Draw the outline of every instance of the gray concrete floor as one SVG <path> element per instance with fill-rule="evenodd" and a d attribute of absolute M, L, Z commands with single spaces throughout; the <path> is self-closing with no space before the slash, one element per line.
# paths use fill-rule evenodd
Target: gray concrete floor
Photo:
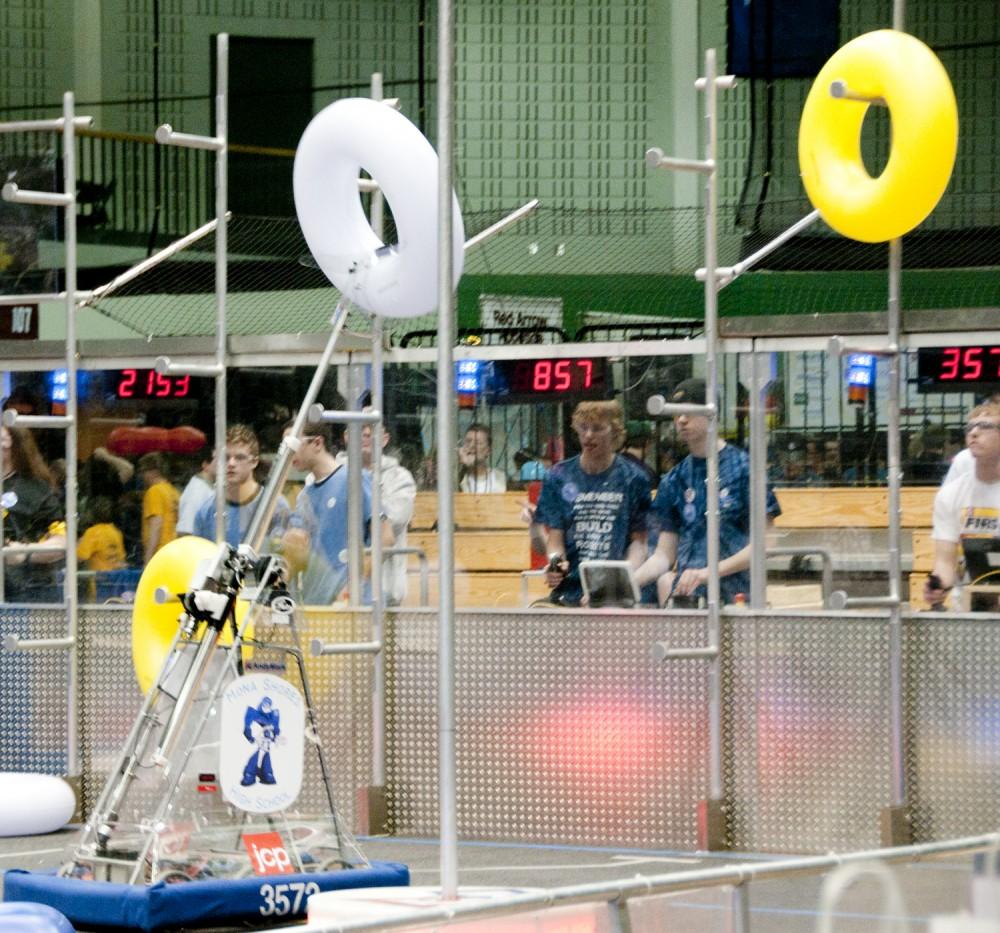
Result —
<path fill-rule="evenodd" d="M 661 875 L 732 864 L 755 863 L 790 857 L 744 853 L 689 853 L 620 849 L 462 842 L 458 850 L 459 886 L 490 886 L 551 889 L 580 884 Z M 926 929 L 930 916 L 967 908 L 972 865 L 971 855 L 892 868 L 901 885 L 909 929 L 914 932 Z M 673 894 L 647 903 L 634 903 L 632 912 L 634 933 L 720 933 L 741 928 L 732 924 L 733 896 L 728 888 L 711 888 Z M 817 926 L 817 908 L 822 877 L 794 876 L 787 879 L 753 883 L 749 888 L 750 927 L 741 933 L 813 933 Z M 435 886 L 440 882 L 439 845 L 433 840 L 375 837 L 358 840 L 369 859 L 401 862 L 409 866 L 412 885 Z M 0 870 L 18 867 L 38 870 L 57 867 L 77 832 L 71 828 L 51 835 L 0 839 Z M 882 894 L 871 881 L 863 880 L 848 890 L 836 907 L 835 933 L 860 933 L 877 929 L 884 914 Z"/>

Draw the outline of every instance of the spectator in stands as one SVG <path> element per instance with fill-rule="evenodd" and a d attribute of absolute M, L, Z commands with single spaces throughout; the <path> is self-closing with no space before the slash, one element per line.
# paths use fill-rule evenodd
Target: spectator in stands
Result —
<path fill-rule="evenodd" d="M 126 558 L 123 535 L 119 528 L 114 524 L 114 505 L 110 499 L 102 496 L 92 500 L 87 515 L 87 527 L 77 544 L 77 555 L 81 565 L 92 571 L 106 571 L 124 568 Z"/>
<path fill-rule="evenodd" d="M 243 542 L 257 508 L 261 503 L 263 489 L 253 474 L 259 463 L 259 442 L 253 430 L 245 424 L 234 424 L 227 430 L 225 446 L 226 460 L 225 494 L 226 498 L 225 539 L 234 548 Z M 194 534 L 212 540 L 216 538 L 216 503 L 213 495 L 198 510 L 194 524 Z M 271 538 L 282 535 L 287 523 L 290 508 L 284 497 L 279 496 L 266 534 Z"/>
<path fill-rule="evenodd" d="M 178 491 L 166 477 L 167 470 L 164 455 L 159 452 L 151 452 L 140 456 L 137 467 L 145 489 L 142 502 L 142 531 L 144 563 L 148 563 L 157 551 L 176 537 L 179 495 Z"/>
<path fill-rule="evenodd" d="M 406 546 L 408 525 L 412 519 L 416 497 L 416 485 L 413 475 L 396 458 L 384 452 L 390 440 L 389 432 L 383 428 L 380 482 L 381 539 L 383 548 Z M 403 602 L 407 589 L 406 567 L 407 555 L 396 555 L 385 558 L 382 568 L 382 587 L 386 605 L 397 606 Z M 361 433 L 362 463 L 365 470 L 371 470 L 373 461 L 373 431 L 371 425 L 364 425 Z M 347 451 L 340 451 L 334 460 L 339 467 L 347 462 Z M 347 443 L 347 431 L 343 442 Z"/>
<path fill-rule="evenodd" d="M 59 502 L 52 485 L 51 475 L 35 443 L 31 432 L 23 428 L 2 426 L 0 430 L 0 445 L 3 474 L 3 491 L 2 500 L 5 544 L 24 545 L 39 543 L 58 548 L 66 546 L 65 524 Z M 65 550 L 7 554 L 5 560 L 4 597 L 7 602 L 44 602 L 59 601 L 61 597 L 57 583 L 57 569 L 65 563 Z"/>
<path fill-rule="evenodd" d="M 933 515 L 933 536 L 935 547 L 933 571 L 925 583 L 923 597 L 931 607 L 943 608 L 949 592 L 959 580 L 958 568 L 961 542 L 969 538 L 994 538 L 1000 535 L 1000 402 L 991 401 L 973 407 L 966 428 L 966 445 L 973 462 L 973 469 L 944 484 L 935 497 Z M 973 609 L 994 608 L 997 600 L 993 597 L 988 604 L 973 602 Z"/>
<path fill-rule="evenodd" d="M 304 488 L 299 493 L 282 539 L 282 551 L 293 575 L 294 588 L 300 600 L 307 605 L 330 605 L 341 593 L 347 581 L 348 507 L 348 472 L 343 463 L 338 464 L 333 453 L 335 446 L 331 425 L 324 423 L 308 427 L 309 433 L 300 438 L 292 460 L 292 467 L 307 474 Z M 362 480 L 363 498 L 362 517 L 366 530 L 371 518 L 370 496 L 372 475 L 364 470 Z M 294 419 L 285 426 L 285 443 L 294 443 L 290 437 Z"/>
<path fill-rule="evenodd" d="M 459 490 L 468 493 L 496 493 L 505 492 L 507 488 L 507 477 L 501 470 L 490 467 L 491 447 L 491 433 L 489 427 L 475 422 L 466 431 L 463 442 L 458 451 L 460 469 Z"/>
<path fill-rule="evenodd" d="M 177 536 L 194 534 L 195 519 L 200 508 L 215 495 L 216 462 L 214 452 L 210 451 L 201 459 L 199 471 L 191 477 L 181 494 L 178 507 Z"/>
<path fill-rule="evenodd" d="M 114 504 L 109 498 L 102 496 L 91 500 L 86 518 L 87 526 L 77 545 L 77 555 L 81 568 L 95 573 L 121 569 L 126 565 L 126 554 L 122 532 L 114 523 Z M 96 580 L 91 576 L 84 591 L 92 601 L 97 595 Z"/>
<path fill-rule="evenodd" d="M 579 572 L 580 562 L 584 560 L 629 560 L 635 569 L 641 565 L 646 555 L 647 519 L 649 508 L 649 484 L 642 472 L 630 461 L 616 453 L 625 436 L 622 406 L 616 401 L 588 401 L 577 404 L 571 422 L 579 438 L 581 454 L 555 464 L 543 484 L 534 520 L 544 526 L 550 563 L 545 582 L 553 589 L 549 601 L 564 606 L 579 605 L 583 595 Z"/>
<path fill-rule="evenodd" d="M 652 442 L 652 432 L 651 425 L 644 421 L 628 421 L 626 425 L 626 439 L 620 454 L 631 462 L 643 473 L 647 476 L 651 489 L 655 487 L 659 476 L 647 462 L 648 452 Z"/>
<path fill-rule="evenodd" d="M 707 565 L 707 488 L 708 418 L 703 415 L 678 415 L 674 420 L 691 453 L 660 482 L 652 511 L 660 526 L 657 548 L 636 573 L 637 582 L 641 587 L 655 580 L 661 606 L 676 596 L 695 601 L 706 596 L 710 570 Z M 737 594 L 748 595 L 750 587 L 750 464 L 745 451 L 718 439 L 719 527 L 719 560 L 720 594 L 723 603 L 732 603 Z M 693 378 L 682 381 L 670 396 L 670 403 L 705 404 L 706 387 L 703 379 Z M 772 490 L 767 488 L 767 513 L 769 521 L 781 513 Z"/>
<path fill-rule="evenodd" d="M 949 470 L 944 451 L 948 435 L 946 427 L 942 424 L 925 424 L 921 431 L 912 438 L 907 447 L 907 462 L 904 469 L 904 476 L 910 483 L 938 485 Z"/>
<path fill-rule="evenodd" d="M 543 480 L 547 474 L 552 464 L 530 450 L 523 448 L 514 453 L 513 460 L 518 472 L 518 482 L 522 485 L 529 482 Z"/>

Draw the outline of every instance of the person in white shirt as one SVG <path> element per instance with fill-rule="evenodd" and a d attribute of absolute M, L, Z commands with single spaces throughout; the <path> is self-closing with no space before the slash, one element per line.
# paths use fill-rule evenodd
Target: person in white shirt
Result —
<path fill-rule="evenodd" d="M 458 451 L 460 470 L 459 490 L 468 493 L 498 493 L 505 492 L 507 488 L 507 477 L 503 472 L 489 466 L 491 450 L 491 432 L 487 426 L 479 423 L 473 423 L 466 431 L 463 442 Z"/>
<path fill-rule="evenodd" d="M 922 598 L 933 607 L 943 607 L 950 591 L 958 582 L 961 540 L 971 537 L 992 537 L 1000 535 L 1000 402 L 991 401 L 972 408 L 966 428 L 966 445 L 973 463 L 973 469 L 942 485 L 935 498 L 933 514 L 933 538 L 936 546 L 933 570 L 925 584 Z"/>
<path fill-rule="evenodd" d="M 402 465 L 397 458 L 383 453 L 391 436 L 383 427 L 380 484 L 380 510 L 383 533 L 381 539 L 384 548 L 406 546 L 407 528 L 413 516 L 416 494 L 416 484 L 412 473 Z M 382 566 L 382 587 L 386 605 L 397 606 L 404 601 L 407 590 L 407 554 L 386 556 Z M 373 433 L 371 425 L 364 425 L 361 434 L 362 463 L 365 470 L 372 469 Z M 336 462 L 343 465 L 348 461 L 345 450 L 336 455 Z M 345 430 L 344 439 L 346 444 L 348 434 Z"/>
<path fill-rule="evenodd" d="M 180 496 L 176 532 L 177 536 L 194 534 L 195 517 L 202 505 L 214 496 L 214 486 L 216 474 L 216 465 L 213 452 L 209 452 L 201 462 L 199 471 L 191 477 Z"/>

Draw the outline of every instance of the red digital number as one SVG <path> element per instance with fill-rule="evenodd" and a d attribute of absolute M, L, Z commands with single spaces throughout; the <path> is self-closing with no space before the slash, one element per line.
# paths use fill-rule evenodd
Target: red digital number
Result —
<path fill-rule="evenodd" d="M 119 398 L 129 398 L 134 396 L 134 389 L 137 377 L 137 371 L 134 369 L 122 370 L 121 378 L 118 385 L 117 394 Z"/>
<path fill-rule="evenodd" d="M 959 365 L 961 358 L 961 348 L 957 347 L 947 347 L 944 351 L 944 356 L 940 373 L 940 380 L 945 381 L 953 380 L 958 376 L 959 370 Z"/>
<path fill-rule="evenodd" d="M 155 379 L 155 397 L 160 398 L 168 397 L 172 394 L 173 385 L 172 381 L 169 377 L 157 373 Z"/>
<path fill-rule="evenodd" d="M 582 359 L 576 361 L 577 366 L 581 367 L 584 372 L 582 388 L 586 389 L 591 387 L 592 379 L 593 361 L 588 359 Z"/>
<path fill-rule="evenodd" d="M 995 356 L 1000 359 L 1000 347 L 991 347 L 989 350 L 991 357 Z M 1000 378 L 1000 366 L 999 364 L 993 373 L 993 378 L 996 379 Z"/>
<path fill-rule="evenodd" d="M 962 356 L 963 373 L 962 378 L 967 381 L 974 381 L 980 378 L 982 371 L 982 363 L 980 358 L 982 353 L 982 347 L 970 347 L 965 350 Z"/>
<path fill-rule="evenodd" d="M 535 364 L 533 382 L 532 388 L 536 391 L 549 391 L 552 387 L 552 362 L 548 360 L 540 360 Z"/>
<path fill-rule="evenodd" d="M 190 388 L 190 375 L 184 375 L 175 380 L 174 385 L 174 397 L 181 398 L 187 396 Z"/>
<path fill-rule="evenodd" d="M 554 368 L 555 374 L 555 378 L 553 388 L 557 391 L 564 391 L 570 388 L 571 382 L 571 360 L 561 360 L 556 363 Z"/>

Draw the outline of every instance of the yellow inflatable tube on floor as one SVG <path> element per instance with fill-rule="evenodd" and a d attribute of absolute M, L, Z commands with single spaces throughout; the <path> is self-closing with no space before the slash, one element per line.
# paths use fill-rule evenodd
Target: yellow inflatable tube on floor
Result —
<path fill-rule="evenodd" d="M 172 541 L 156 552 L 144 570 L 137 586 L 132 618 L 132 659 L 139 687 L 145 695 L 156 681 L 178 629 L 178 620 L 183 610 L 178 602 L 157 603 L 154 596 L 156 589 L 163 586 L 168 592 L 177 594 L 186 592 L 201 561 L 210 561 L 216 553 L 217 544 L 196 536 L 183 536 Z M 240 599 L 237 604 L 237 621 L 241 625 L 250 604 Z M 219 644 L 232 644 L 231 627 L 227 627 Z M 244 661 L 250 656 L 251 650 L 245 647 L 243 653 Z M 253 634 L 249 629 L 244 634 L 248 637 Z M 199 638 L 204 626 L 195 635 Z"/>
<path fill-rule="evenodd" d="M 804 105 L 799 130 L 799 161 L 802 180 L 810 201 L 829 225 L 846 237 L 865 242 L 880 242 L 899 237 L 916 227 L 932 212 L 948 185 L 956 156 L 958 136 L 957 104 L 948 74 L 934 52 L 914 36 L 888 29 L 863 34 L 845 45 L 832 56 L 817 76 Z M 892 143 L 884 171 L 875 179 L 867 172 L 861 157 L 861 128 L 870 103 L 831 97 L 830 88 L 833 81 L 844 82 L 850 94 L 885 100 L 891 115 Z"/>

